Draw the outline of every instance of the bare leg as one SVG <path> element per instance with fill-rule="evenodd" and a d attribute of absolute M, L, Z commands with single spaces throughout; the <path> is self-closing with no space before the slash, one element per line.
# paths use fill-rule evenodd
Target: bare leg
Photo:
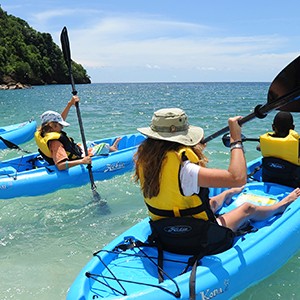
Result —
<path fill-rule="evenodd" d="M 233 188 L 226 190 L 219 194 L 210 198 L 210 206 L 212 210 L 214 213 L 223 206 L 223 203 L 229 204 L 230 201 L 233 195 L 240 193 L 243 190 L 244 186 L 240 187 Z"/>
<path fill-rule="evenodd" d="M 293 191 L 286 197 L 279 202 L 273 205 L 269 206 L 258 206 L 248 203 L 243 204 L 237 208 L 225 214 L 218 217 L 218 219 L 222 225 L 232 229 L 234 232 L 249 220 L 256 221 L 260 221 L 271 217 L 277 214 L 284 212 L 287 206 L 297 199 L 300 195 L 300 189 L 297 188 Z"/>

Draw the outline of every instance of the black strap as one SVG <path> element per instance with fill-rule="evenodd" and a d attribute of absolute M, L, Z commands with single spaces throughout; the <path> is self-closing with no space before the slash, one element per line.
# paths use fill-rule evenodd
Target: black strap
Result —
<path fill-rule="evenodd" d="M 156 208 L 151 206 L 147 203 L 146 203 L 148 210 L 152 213 L 159 216 L 166 217 L 176 217 L 173 210 L 165 210 Z M 180 209 L 179 212 L 181 217 L 188 216 L 190 216 L 203 212 L 203 204 L 200 205 L 196 207 L 184 209 Z"/>
<path fill-rule="evenodd" d="M 253 176 L 254 175 L 262 168 L 262 165 L 258 165 L 260 166 L 255 167 L 253 171 L 247 175 L 247 179 L 248 178 L 254 179 Z"/>
<path fill-rule="evenodd" d="M 160 244 L 157 245 L 158 255 L 158 277 L 159 283 L 162 283 L 164 281 L 163 272 L 163 261 L 164 263 L 163 256 L 163 252 L 162 248 Z"/>
<path fill-rule="evenodd" d="M 40 154 L 45 160 L 45 161 L 49 163 L 49 165 L 55 165 L 54 160 L 51 158 L 47 156 L 39 149 L 38 150 L 38 151 Z"/>
<path fill-rule="evenodd" d="M 195 300 L 196 298 L 196 272 L 198 264 L 198 260 L 201 259 L 199 258 L 204 256 L 202 255 L 203 256 L 198 255 L 200 256 L 195 256 L 193 257 L 195 261 L 194 261 L 191 272 L 189 280 L 189 300 Z"/>

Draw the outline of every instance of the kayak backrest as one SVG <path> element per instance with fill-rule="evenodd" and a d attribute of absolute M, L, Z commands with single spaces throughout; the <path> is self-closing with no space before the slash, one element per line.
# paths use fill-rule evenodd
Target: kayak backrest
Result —
<path fill-rule="evenodd" d="M 265 182 L 271 182 L 280 184 L 296 188 L 300 185 L 300 166 L 291 163 L 285 160 L 279 158 L 273 157 L 264 157 L 262 160 L 262 180 Z"/>
<path fill-rule="evenodd" d="M 7 175 L 12 176 L 16 175 L 17 171 L 14 167 L 10 166 L 6 167 L 0 168 L 0 175 Z"/>

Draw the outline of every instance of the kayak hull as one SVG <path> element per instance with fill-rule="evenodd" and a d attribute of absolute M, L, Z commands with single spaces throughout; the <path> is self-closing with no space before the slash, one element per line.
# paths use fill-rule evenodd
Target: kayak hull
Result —
<path fill-rule="evenodd" d="M 79 165 L 60 172 L 55 166 L 51 166 L 46 162 L 40 158 L 39 153 L 34 153 L 5 161 L 0 164 L 0 199 L 10 199 L 16 197 L 42 195 L 53 192 L 59 189 L 63 189 L 76 187 L 84 185 L 90 182 L 88 170 L 86 165 Z M 110 179 L 116 175 L 120 175 L 132 170 L 134 165 L 133 156 L 137 149 L 137 146 L 144 140 L 144 136 L 140 134 L 122 135 L 118 151 L 109 153 L 108 155 L 92 157 L 92 170 L 95 181 Z M 116 137 L 94 141 L 95 143 L 99 143 L 103 142 L 112 144 Z"/>
<path fill-rule="evenodd" d="M 157 267 L 153 262 L 157 262 L 157 252 L 155 248 L 146 247 L 129 249 L 119 253 L 112 251 L 115 246 L 131 239 L 138 240 L 144 242 L 150 233 L 150 227 L 147 218 L 122 234 L 97 253 L 82 270 L 72 285 L 67 296 L 67 300 L 111 299 L 189 299 L 190 295 L 189 289 L 190 271 L 180 275 L 190 256 L 180 255 L 168 252 L 164 252 L 164 261 L 165 281 L 159 284 L 157 274 Z M 300 223 L 298 219 L 300 208 L 300 200 L 296 199 L 286 210 L 282 215 L 274 217 L 262 222 L 256 222 L 252 224 L 257 231 L 247 233 L 236 238 L 233 247 L 222 253 L 202 258 L 196 272 L 196 285 L 195 289 L 196 299 L 229 299 L 239 294 L 249 287 L 269 276 L 285 264 L 300 248 Z M 233 197 L 232 203 L 221 209 L 220 214 L 231 210 L 246 201 L 255 203 L 259 205 L 270 205 L 280 200 L 290 193 L 291 188 L 276 184 L 252 181 L 248 183 L 242 193 Z M 221 189 L 211 189 L 211 195 L 219 193 Z"/>
<path fill-rule="evenodd" d="M 0 136 L 4 139 L 17 145 L 23 144 L 24 143 L 30 140 L 34 137 L 34 133 L 36 130 L 36 125 L 37 127 L 36 121 L 30 120 L 31 121 L 11 125 L 7 126 L 0 127 Z M 0 139 L 0 149 L 6 149 L 7 147 L 4 142 Z"/>

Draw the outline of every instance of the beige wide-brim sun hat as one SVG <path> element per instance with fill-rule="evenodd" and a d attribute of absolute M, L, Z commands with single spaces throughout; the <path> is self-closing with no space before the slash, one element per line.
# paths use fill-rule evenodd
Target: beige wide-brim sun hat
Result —
<path fill-rule="evenodd" d="M 137 130 L 146 136 L 154 139 L 175 142 L 188 146 L 193 146 L 199 143 L 202 139 L 204 135 L 204 130 L 200 127 L 193 126 L 188 124 L 188 118 L 186 114 L 182 109 L 176 108 L 165 108 L 154 112 L 151 123 L 150 127 L 138 128 Z"/>

